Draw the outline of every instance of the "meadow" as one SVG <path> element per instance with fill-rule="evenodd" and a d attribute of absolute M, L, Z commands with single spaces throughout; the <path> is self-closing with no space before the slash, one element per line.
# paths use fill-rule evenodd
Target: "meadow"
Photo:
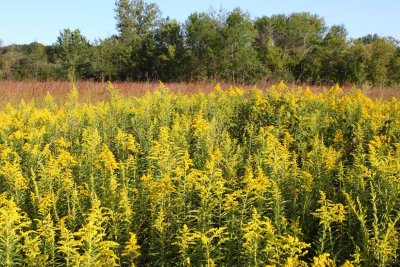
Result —
<path fill-rule="evenodd" d="M 63 82 L 53 84 L 2 82 L 0 86 L 1 95 L 0 124 L 0 262 L 2 266 L 314 266 L 398 266 L 400 203 L 400 104 L 395 97 L 399 91 L 394 89 L 372 89 L 364 91 L 336 86 L 327 89 L 287 86 L 283 82 L 266 87 L 239 87 L 168 84 L 136 84 L 110 84 L 78 83 L 75 87 Z"/>
<path fill-rule="evenodd" d="M 44 99 L 49 92 L 55 101 L 60 104 L 64 103 L 72 87 L 71 82 L 65 81 L 28 81 L 2 80 L 0 83 L 0 104 L 10 103 L 17 104 L 23 99 L 28 102 L 33 100 L 37 103 Z M 108 101 L 111 95 L 108 89 L 108 82 L 76 81 L 75 84 L 79 94 L 80 102 L 89 102 Z M 381 87 L 365 86 L 362 88 L 352 85 L 341 86 L 342 91 L 345 93 L 361 90 L 364 95 L 373 99 L 391 100 L 393 97 L 400 98 L 400 87 Z M 118 89 L 120 95 L 139 97 L 144 95 L 148 92 L 155 92 L 159 87 L 159 82 L 112 82 L 113 86 Z M 217 83 L 206 82 L 176 82 L 163 84 L 168 88 L 169 92 L 190 95 L 198 93 L 211 93 Z M 230 86 L 239 87 L 245 90 L 251 89 L 255 87 L 263 91 L 267 91 L 274 83 L 262 81 L 257 83 L 243 84 L 218 83 L 224 90 L 228 89 Z M 330 88 L 327 86 L 310 86 L 306 84 L 301 86 L 304 88 L 308 87 L 313 93 L 319 93 Z M 296 90 L 299 85 L 293 84 L 286 84 L 290 90 Z"/>

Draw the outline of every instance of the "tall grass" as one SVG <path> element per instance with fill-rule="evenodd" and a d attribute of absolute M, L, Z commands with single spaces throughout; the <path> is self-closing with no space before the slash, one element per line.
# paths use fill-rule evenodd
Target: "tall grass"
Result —
<path fill-rule="evenodd" d="M 11 102 L 16 103 L 23 99 L 27 101 L 34 99 L 40 100 L 50 93 L 57 102 L 64 102 L 72 86 L 71 82 L 59 81 L 44 82 L 34 81 L 30 82 L 24 81 L 0 81 L 0 103 L 4 103 Z M 75 83 L 80 95 L 81 101 L 87 102 L 108 100 L 110 96 L 108 89 L 108 83 L 85 81 L 79 81 Z M 119 90 L 120 94 L 136 96 L 142 96 L 148 91 L 153 92 L 159 87 L 159 83 L 152 82 L 148 83 L 116 82 L 112 84 Z M 215 83 L 198 82 L 196 83 L 165 83 L 171 93 L 193 94 L 202 92 L 205 93 L 210 93 L 215 86 Z M 400 88 L 391 88 L 366 88 L 362 90 L 365 95 L 371 98 L 379 98 L 389 100 L 393 97 L 400 98 Z M 238 86 L 245 89 L 250 89 L 255 86 L 262 89 L 266 90 L 274 84 L 265 82 L 254 84 L 244 84 L 234 85 L 221 83 L 221 87 L 227 89 L 231 86 Z M 359 89 L 353 86 L 346 86 L 341 89 L 345 92 L 350 92 Z M 314 86 L 310 88 L 314 92 L 320 92 L 325 88 L 320 86 Z M 294 90 L 298 87 L 293 84 L 288 86 Z M 307 87 L 307 84 L 301 87 Z"/>

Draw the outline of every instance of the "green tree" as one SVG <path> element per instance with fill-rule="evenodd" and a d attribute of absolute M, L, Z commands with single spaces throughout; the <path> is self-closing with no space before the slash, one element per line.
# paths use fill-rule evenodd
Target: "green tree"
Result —
<path fill-rule="evenodd" d="M 223 48 L 220 54 L 221 58 L 220 69 L 221 77 L 234 83 L 239 82 L 247 82 L 258 79 L 260 75 L 261 67 L 258 60 L 256 51 L 253 46 L 254 39 L 256 34 L 250 15 L 237 8 L 230 13 L 228 15 L 223 33 L 224 33 Z"/>
<path fill-rule="evenodd" d="M 3 79 L 16 79 L 15 71 L 14 70 L 17 63 L 22 57 L 23 56 L 17 45 L 11 45 L 2 49 L 2 54 L 0 60 L 1 66 L 0 64 L 1 75 L 0 77 Z"/>
<path fill-rule="evenodd" d="M 382 87 L 390 83 L 390 78 L 389 76 L 392 59 L 396 57 L 397 48 L 396 44 L 396 40 L 392 38 L 382 37 L 375 35 L 369 35 L 362 38 L 361 39 L 367 47 L 367 68 L 368 78 L 374 85 Z"/>
<path fill-rule="evenodd" d="M 298 78 L 298 81 L 302 81 L 323 84 L 332 84 L 339 83 L 343 84 L 348 81 L 351 74 L 349 69 L 350 67 L 349 56 L 349 45 L 346 37 L 347 35 L 347 31 L 343 25 L 334 25 L 329 30 L 320 44 L 314 48 L 312 53 L 308 53 L 306 57 L 300 62 L 301 66 L 301 72 Z"/>
<path fill-rule="evenodd" d="M 159 79 L 165 81 L 180 80 L 182 77 L 185 70 L 182 67 L 183 62 L 184 50 L 183 43 L 184 45 L 184 40 L 180 24 L 175 20 L 171 20 L 168 18 L 163 22 L 158 30 L 156 30 L 154 38 L 155 38 L 155 52 L 156 60 L 155 65 L 157 66 Z"/>
<path fill-rule="evenodd" d="M 134 24 L 134 20 L 133 22 L 132 16 L 134 12 L 134 8 L 132 4 L 132 1 L 128 0 L 120 0 L 115 2 L 115 10 L 116 14 L 115 19 L 117 20 L 117 24 L 116 26 L 119 33 L 119 35 L 120 39 L 126 42 L 131 39 L 131 35 L 133 34 L 135 25 Z"/>
<path fill-rule="evenodd" d="M 55 77 L 56 67 L 54 64 L 49 63 L 47 51 L 46 46 L 36 42 L 26 45 L 20 45 L 15 47 L 19 53 L 19 57 L 15 59 L 11 66 L 12 75 L 13 79 L 22 80 L 46 80 L 55 79 L 58 77 Z"/>
<path fill-rule="evenodd" d="M 184 24 L 185 44 L 188 62 L 187 79 L 194 80 L 211 79 L 216 78 L 219 62 L 219 53 L 222 40 L 221 35 L 222 25 L 215 16 L 211 13 L 191 13 Z"/>
<path fill-rule="evenodd" d="M 78 78 L 88 78 L 91 76 L 91 72 L 90 47 L 89 41 L 81 34 L 79 28 L 73 31 L 69 29 L 64 29 L 57 38 L 57 41 L 54 45 L 57 52 L 57 59 L 62 66 L 64 77 L 65 78 L 73 79 Z"/>
<path fill-rule="evenodd" d="M 400 84 L 400 47 L 398 44 L 397 46 L 397 50 L 394 57 L 392 59 L 390 64 L 389 73 L 390 80 L 389 83 L 390 86 L 399 86 Z"/>
<path fill-rule="evenodd" d="M 349 73 L 348 81 L 360 85 L 367 83 L 367 68 L 366 61 L 368 56 L 367 49 L 366 45 L 362 41 L 358 39 L 354 39 L 349 42 L 349 55 L 347 60 L 348 64 L 347 65 Z"/>
<path fill-rule="evenodd" d="M 265 69 L 266 79 L 279 80 L 283 79 L 288 81 L 293 80 L 293 77 L 290 69 L 292 65 L 292 59 L 289 53 L 285 51 L 284 47 L 277 45 L 278 36 L 284 32 L 283 28 L 286 22 L 286 15 L 278 15 L 271 17 L 264 16 L 255 20 L 254 24 L 256 29 L 255 46 L 258 53 L 258 56 Z"/>
<path fill-rule="evenodd" d="M 130 56 L 132 52 L 132 47 L 123 45 L 118 39 L 116 35 L 102 40 L 98 40 L 95 46 L 93 47 L 94 53 L 93 59 L 95 76 L 96 80 L 104 81 L 105 80 L 125 80 L 129 77 L 130 63 L 131 61 Z"/>
<path fill-rule="evenodd" d="M 293 13 L 287 16 L 285 15 L 275 15 L 270 17 L 263 17 L 256 20 L 255 25 L 257 31 L 256 46 L 263 64 L 269 69 L 271 78 L 275 80 L 280 79 L 300 81 L 304 74 L 304 70 L 302 62 L 322 42 L 326 28 L 324 20 L 318 16 L 307 13 Z"/>
<path fill-rule="evenodd" d="M 153 40 L 151 37 L 153 36 L 160 23 L 161 12 L 156 4 L 152 3 L 147 3 L 142 0 L 117 0 L 115 3 L 115 8 L 117 24 L 117 29 L 119 33 L 119 40 L 124 48 L 125 53 L 120 55 L 125 57 L 120 60 L 126 63 L 124 69 L 126 70 L 122 72 L 120 78 L 126 80 L 126 79 L 131 80 L 143 79 L 143 75 L 141 69 L 145 63 L 143 61 L 148 60 L 143 56 L 149 53 L 148 49 L 152 49 L 152 46 L 147 45 L 149 41 Z"/>
<path fill-rule="evenodd" d="M 146 35 L 156 29 L 157 25 L 158 26 L 161 13 L 158 6 L 154 3 L 147 3 L 142 0 L 117 0 L 115 4 L 115 8 L 117 24 L 117 28 L 120 37 L 123 42 L 137 42 Z"/>

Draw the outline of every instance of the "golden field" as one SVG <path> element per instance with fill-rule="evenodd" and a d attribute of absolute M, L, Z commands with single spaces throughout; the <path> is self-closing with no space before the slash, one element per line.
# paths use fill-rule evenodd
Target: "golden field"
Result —
<path fill-rule="evenodd" d="M 27 94 L 23 86 L 8 90 L 7 83 L 3 81 L 0 118 L 0 263 L 5 266 L 287 266 L 399 266 L 400 172 L 400 102 L 383 89 L 364 93 L 356 90 L 342 90 L 338 85 L 329 89 L 289 88 L 282 82 L 265 89 L 232 87 L 223 89 L 219 86 L 202 91 L 203 85 L 184 87 L 160 84 L 156 90 L 153 85 L 145 84 L 132 93 L 130 85 L 101 85 L 101 89 L 84 89 L 84 82 L 68 90 L 64 83 Z"/>

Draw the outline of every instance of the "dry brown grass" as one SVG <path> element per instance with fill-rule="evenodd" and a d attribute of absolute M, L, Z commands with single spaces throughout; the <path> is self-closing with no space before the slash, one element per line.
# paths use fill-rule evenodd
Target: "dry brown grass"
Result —
<path fill-rule="evenodd" d="M 26 101 L 42 99 L 48 92 L 58 101 L 63 101 L 73 85 L 69 82 L 56 81 L 46 82 L 30 82 L 8 81 L 0 81 L 0 103 L 8 103 L 6 102 L 16 103 L 23 99 Z M 109 92 L 107 89 L 108 83 L 93 82 L 85 81 L 81 81 L 76 83 L 82 101 L 93 102 L 105 100 L 109 99 Z M 117 88 L 122 94 L 129 95 L 139 96 L 144 94 L 148 91 L 153 91 L 160 87 L 160 83 L 139 83 L 117 82 L 112 85 Z M 215 84 L 207 83 L 168 83 L 164 85 L 172 92 L 176 93 L 189 94 L 200 92 L 209 93 L 215 86 Z M 400 88 L 370 88 L 362 90 L 366 95 L 372 98 L 381 98 L 385 100 L 389 100 L 393 97 L 400 98 Z M 269 83 L 254 84 L 259 88 L 267 90 L 272 85 Z M 345 87 L 343 91 L 348 92 L 354 90 L 354 87 Z M 317 92 L 321 90 L 321 87 L 312 87 L 312 90 Z M 224 89 L 229 88 L 230 84 L 220 84 Z M 250 88 L 255 85 L 237 85 L 246 88 Z M 290 87 L 296 88 L 292 84 Z"/>
<path fill-rule="evenodd" d="M 22 99 L 29 101 L 33 99 L 41 99 L 49 93 L 58 101 L 62 101 L 68 94 L 72 87 L 70 82 L 57 81 L 45 82 L 0 81 L 0 103 L 11 102 L 18 102 Z M 108 83 L 81 81 L 76 83 L 80 96 L 81 101 L 101 101 L 109 98 Z M 121 94 L 138 96 L 143 95 L 147 92 L 156 90 L 161 85 L 158 83 L 138 83 L 116 82 L 112 85 L 118 89 Z M 169 84 L 165 84 L 171 92 L 187 94 L 198 92 L 210 92 L 216 85 L 204 83 L 171 83 Z"/>

